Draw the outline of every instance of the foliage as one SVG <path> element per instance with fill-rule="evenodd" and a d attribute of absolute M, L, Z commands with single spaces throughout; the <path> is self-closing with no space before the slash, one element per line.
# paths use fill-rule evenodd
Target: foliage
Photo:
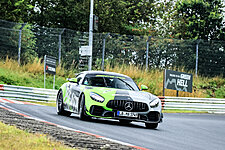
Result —
<path fill-rule="evenodd" d="M 224 73 L 224 63 L 223 59 L 225 56 L 224 50 L 225 48 L 224 42 L 225 38 L 224 37 L 225 31 L 223 11 L 224 8 L 222 0 L 178 0 L 174 6 L 172 1 L 164 2 L 157 5 L 159 10 L 157 14 L 162 20 L 158 23 L 159 32 L 164 37 L 169 37 L 179 39 L 182 41 L 168 43 L 163 46 L 166 40 L 162 40 L 162 42 L 154 45 L 158 46 L 159 52 L 162 52 L 160 57 L 165 57 L 163 62 L 168 62 L 169 67 L 174 64 L 178 67 L 183 65 L 188 70 L 195 68 L 195 64 L 197 44 L 198 44 L 198 70 L 199 74 L 207 76 L 213 76 L 220 75 Z M 171 52 L 174 52 L 168 55 L 168 50 Z M 179 44 L 179 47 L 172 45 Z M 167 49 L 167 52 L 165 52 L 164 47 Z M 171 40 L 172 42 L 177 40 Z M 220 42 L 215 40 L 221 40 Z M 167 64 L 163 65 L 167 67 Z M 159 57 L 154 57 L 157 59 Z M 185 41 L 181 40 L 185 39 Z M 185 49 L 185 51 L 181 52 Z"/>
<path fill-rule="evenodd" d="M 138 84 L 139 88 L 141 84 L 147 85 L 149 88 L 148 92 L 152 93 L 156 95 L 162 95 L 163 79 L 163 72 L 162 70 L 154 69 L 148 71 L 144 70 L 139 67 L 130 65 L 129 66 L 125 65 L 119 65 L 119 64 L 113 67 L 112 68 L 109 64 L 106 68 L 107 71 L 111 71 L 121 73 L 129 76 Z M 221 77 L 216 77 L 210 78 L 204 77 L 198 76 L 200 77 L 194 77 L 193 80 L 193 92 L 191 93 L 184 92 L 180 91 L 178 96 L 185 97 L 209 97 L 224 98 L 225 96 L 224 86 L 225 84 L 225 79 Z M 167 89 L 165 91 L 165 95 L 168 96 L 176 96 L 176 91 Z M 213 88 L 209 86 L 212 86 L 207 84 L 208 82 L 212 82 L 214 86 L 214 88 Z M 185 72 L 181 67 L 178 71 Z M 207 87 L 202 86 L 206 84 Z M 209 94 L 211 93 L 217 93 L 215 94 Z M 193 72 L 188 72 L 191 73 Z"/>
<path fill-rule="evenodd" d="M 34 33 L 31 30 L 32 26 L 28 24 L 26 25 L 25 25 L 21 33 L 21 59 L 22 63 L 30 63 L 37 57 L 37 53 L 35 52 L 36 40 Z M 19 38 L 18 32 L 12 31 L 12 38 L 11 43 L 12 41 L 14 45 L 18 45 L 18 36 Z M 13 28 L 16 29 L 20 29 L 22 25 L 17 25 Z M 18 53 L 15 50 L 14 55 Z"/>
<path fill-rule="evenodd" d="M 18 22 L 26 22 L 43 26 L 57 28 L 67 28 L 72 29 L 78 31 L 87 32 L 89 27 L 89 16 L 90 0 L 82 0 L 78 1 L 70 0 L 33 0 L 31 1 L 27 0 L 5 1 L 1 5 L 1 19 Z M 156 22 L 155 7 L 155 0 L 134 0 L 130 1 L 122 0 L 99 0 L 94 2 L 94 14 L 99 17 L 99 32 L 108 32 L 126 34 L 143 34 L 142 30 L 146 34 L 151 34 L 153 30 L 154 23 Z"/>
<path fill-rule="evenodd" d="M 93 63 L 95 67 L 99 63 L 95 60 L 100 60 L 102 55 L 103 39 L 106 38 L 105 53 L 105 58 L 113 67 L 117 63 L 131 65 L 138 65 L 143 68 L 146 63 L 146 43 L 150 35 L 149 47 L 148 60 L 149 68 L 174 68 L 185 67 L 187 71 L 195 69 L 196 51 L 196 46 L 199 42 L 199 70 L 199 74 L 210 76 L 224 75 L 225 69 L 224 65 L 225 47 L 223 40 L 225 39 L 225 27 L 221 24 L 223 23 L 222 8 L 224 7 L 221 0 L 180 0 L 175 3 L 171 1 L 141 0 L 94 0 L 94 14 L 99 17 L 99 32 L 116 32 L 121 34 L 110 33 L 110 35 L 95 33 L 93 44 Z M 22 18 L 22 22 L 34 23 L 32 24 L 27 24 L 22 33 L 22 47 L 21 52 L 24 63 L 30 62 L 37 56 L 43 60 L 44 55 L 50 55 L 59 58 L 59 40 L 61 35 L 61 55 L 62 61 L 61 65 L 65 68 L 77 68 L 79 61 L 79 48 L 83 45 L 88 45 L 88 33 L 79 31 L 88 31 L 90 0 L 81 0 L 77 1 L 71 0 L 34 0 L 30 1 L 24 0 L 17 0 L 15 1 L 3 1 L 0 6 L 7 11 L 1 13 L 1 18 L 9 20 L 15 20 L 9 17 Z M 12 23 L 0 21 L 0 42 L 1 58 L 6 58 L 7 55 L 12 58 L 16 59 L 18 51 L 18 35 L 21 24 Z M 13 10 L 11 14 L 6 14 L 9 10 Z M 219 39 L 223 41 L 215 42 L 214 39 Z M 181 39 L 181 40 L 172 39 L 173 37 Z M 195 40 L 201 38 L 201 41 Z M 157 37 L 165 37 L 163 39 Z M 81 40 L 85 41 L 83 44 Z"/>
<path fill-rule="evenodd" d="M 114 65 L 118 63 L 135 64 L 143 65 L 143 56 L 145 52 L 146 46 L 147 36 L 143 36 L 125 35 L 111 34 L 106 37 L 105 54 L 105 59 L 112 65 Z M 95 42 L 94 40 L 94 50 L 93 54 L 94 58 L 99 59 L 101 59 L 102 54 L 102 50 L 101 47 L 102 42 L 98 40 L 102 40 L 103 37 L 99 34 L 94 37 L 97 39 Z"/>
<path fill-rule="evenodd" d="M 197 43 L 198 45 L 198 72 L 200 75 L 211 76 L 224 75 L 224 63 L 223 59 L 225 56 L 224 46 L 225 46 L 223 41 L 205 41 L 201 40 L 199 43 L 199 40 L 179 40 L 167 38 L 160 38 L 144 36 L 126 35 L 110 34 L 106 37 L 101 34 L 94 34 L 94 47 L 93 51 L 94 65 L 96 65 L 95 60 L 98 60 L 102 58 L 102 41 L 105 37 L 106 44 L 105 45 L 105 58 L 113 67 L 117 64 L 137 65 L 143 68 L 146 64 L 146 56 L 147 42 L 149 39 L 148 67 L 152 69 L 156 68 L 161 69 L 173 69 L 175 70 L 180 67 L 185 67 L 186 71 L 195 70 L 196 66 L 196 55 Z"/>
<path fill-rule="evenodd" d="M 130 1 L 122 0 L 106 0 L 102 1 L 100 0 L 96 2 L 95 7 L 95 14 L 100 17 L 99 18 L 99 32 L 108 32 L 124 34 L 134 34 L 139 35 L 144 33 L 145 34 L 151 34 L 152 30 L 151 26 L 155 21 L 154 11 L 155 13 L 154 5 L 154 0 L 134 0 Z"/>
<path fill-rule="evenodd" d="M 201 84 L 199 84 L 200 88 L 205 89 L 208 96 L 206 97 L 216 97 L 225 98 L 225 80 L 222 79 L 224 78 L 216 77 L 214 78 L 205 80 L 206 81 L 201 82 Z"/>
<path fill-rule="evenodd" d="M 171 38 L 172 38 L 172 34 L 171 30 L 174 19 L 173 21 L 172 17 L 173 15 L 175 10 L 174 7 L 174 1 L 169 1 L 165 0 L 167 1 L 156 1 L 155 4 L 155 8 L 156 10 L 154 14 L 158 19 L 156 21 L 154 26 L 153 26 L 155 30 L 155 34 L 152 34 L 158 37 Z"/>
<path fill-rule="evenodd" d="M 1 58 L 5 58 L 8 56 L 12 58 L 17 58 L 18 56 L 18 49 L 19 37 L 20 29 L 21 29 L 23 25 L 25 25 L 21 31 L 21 62 L 23 63 L 27 63 L 31 62 L 37 57 L 37 53 L 35 52 L 36 40 L 34 33 L 31 31 L 32 26 L 28 24 L 22 24 L 18 23 L 18 24 L 11 23 L 11 24 L 7 24 L 7 22 L 1 21 L 3 28 L 6 26 L 8 27 L 8 25 L 13 29 L 7 30 L 0 29 L 1 39 L 0 37 L 1 49 Z"/>
<path fill-rule="evenodd" d="M 171 37 L 187 39 L 203 39 L 207 40 L 216 39 L 224 39 L 225 35 L 224 31 L 225 31 L 223 23 L 223 5 L 222 0 L 178 0 L 174 5 L 174 1 L 139 0 L 134 0 L 130 1 L 124 0 L 94 0 L 94 14 L 99 17 L 99 33 L 106 32 L 125 34 L 146 35 L 165 37 Z M 71 0 L 31 0 L 33 1 L 23 0 L 8 1 L 4 0 L 0 4 L 1 8 L 0 13 L 1 14 L 0 19 L 3 19 L 18 22 L 26 22 L 43 26 L 55 28 L 67 28 L 83 32 L 87 32 L 89 27 L 89 16 L 90 0 L 81 0 L 77 1 Z"/>
<path fill-rule="evenodd" d="M 0 61 L 0 84 L 8 84 L 32 87 L 38 87 L 43 88 L 44 84 L 43 77 L 43 65 L 40 60 L 33 61 L 35 63 L 27 64 L 22 66 L 18 66 L 16 62 L 12 60 L 8 59 L 4 62 Z M 138 84 L 139 88 L 141 84 L 147 85 L 150 89 L 147 91 L 159 96 L 162 95 L 163 77 L 163 71 L 158 69 L 152 69 L 148 71 L 145 70 L 140 67 L 132 65 L 121 64 L 117 63 L 112 67 L 107 61 L 107 65 L 105 69 L 107 71 L 118 72 L 129 76 Z M 193 84 L 193 93 L 179 92 L 179 96 L 192 97 L 211 97 L 224 98 L 225 90 L 224 92 L 225 79 L 221 77 L 215 77 L 211 78 L 198 76 L 200 77 L 194 77 Z M 56 89 L 58 89 L 62 84 L 66 82 L 66 78 L 70 77 L 74 77 L 75 72 L 79 72 L 75 69 L 67 71 L 62 68 L 58 67 L 56 71 Z M 52 89 L 53 81 L 53 76 L 47 74 L 47 78 L 46 82 L 47 88 Z M 166 92 L 166 96 L 176 96 L 176 91 L 167 89 Z M 186 72 L 183 68 L 179 68 L 178 71 Z M 193 72 L 188 72 L 191 73 Z"/>
<path fill-rule="evenodd" d="M 34 0 L 31 2 L 34 6 L 35 4 L 35 8 L 32 12 L 32 19 L 33 23 L 35 23 L 41 26 L 62 28 L 66 28 L 73 29 L 77 31 L 87 31 L 89 23 L 89 1 L 87 0 L 76 1 L 72 0 Z"/>
<path fill-rule="evenodd" d="M 34 6 L 30 4 L 30 0 L 1 0 L 0 5 L 0 19 L 5 20 L 7 20 L 17 22 L 22 22 L 26 21 L 23 19 L 28 18 L 29 18 L 30 11 L 32 10 Z"/>
<path fill-rule="evenodd" d="M 212 40 L 220 39 L 224 27 L 223 22 L 223 17 L 224 17 L 222 13 L 223 12 L 222 8 L 224 8 L 222 1 L 223 0 L 182 0 L 177 2 L 175 6 L 175 12 L 173 16 L 173 29 L 172 31 L 175 38 L 191 39 L 195 39 Z"/>
<path fill-rule="evenodd" d="M 0 62 L 0 84 L 5 84 L 23 86 L 34 87 L 43 88 L 44 86 L 43 63 L 41 66 L 40 64 L 36 66 L 37 62 L 32 65 L 33 64 L 27 64 L 22 66 L 18 66 L 16 62 L 12 60 L 8 59 L 5 59 L 7 60 L 3 63 L 4 62 Z M 66 78 L 60 77 L 61 76 L 56 76 L 56 80 L 55 87 L 57 89 L 64 83 L 66 82 Z M 52 89 L 53 85 L 53 76 L 47 75 L 46 82 L 46 88 Z"/>

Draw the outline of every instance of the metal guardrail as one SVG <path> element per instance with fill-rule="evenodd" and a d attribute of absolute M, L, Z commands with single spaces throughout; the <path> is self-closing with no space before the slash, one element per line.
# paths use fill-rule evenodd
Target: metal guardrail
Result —
<path fill-rule="evenodd" d="M 215 98 L 202 98 L 182 97 L 173 97 L 165 96 L 167 97 L 158 96 L 161 100 L 162 104 L 164 110 L 188 110 L 197 111 L 216 112 L 221 112 L 225 113 L 225 99 L 219 98 L 221 99 Z M 47 102 L 56 102 L 57 90 L 46 89 L 40 88 L 26 87 L 20 86 L 6 85 L 0 84 L 0 97 L 5 98 L 7 98 L 13 100 L 26 101 Z"/>
<path fill-rule="evenodd" d="M 16 86 L 10 85 L 0 84 L 0 97 L 5 98 L 7 98 L 13 100 L 26 101 L 43 102 L 56 102 L 57 90 L 46 89 L 40 88 L 26 87 L 20 86 Z"/>
<path fill-rule="evenodd" d="M 160 97 L 161 100 L 163 105 L 163 109 L 166 110 L 185 110 L 200 111 L 213 112 L 211 113 L 221 112 L 225 113 L 225 99 L 219 98 L 201 98 L 183 97 L 171 97 L 167 96 L 165 97 Z"/>

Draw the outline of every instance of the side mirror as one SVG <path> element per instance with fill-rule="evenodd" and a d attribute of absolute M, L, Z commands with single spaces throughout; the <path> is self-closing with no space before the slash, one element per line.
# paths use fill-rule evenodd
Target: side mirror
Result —
<path fill-rule="evenodd" d="M 148 90 L 148 87 L 145 85 L 141 85 L 141 90 Z"/>
<path fill-rule="evenodd" d="M 77 78 L 68 78 L 67 80 L 70 82 L 74 83 L 78 83 L 78 82 Z"/>

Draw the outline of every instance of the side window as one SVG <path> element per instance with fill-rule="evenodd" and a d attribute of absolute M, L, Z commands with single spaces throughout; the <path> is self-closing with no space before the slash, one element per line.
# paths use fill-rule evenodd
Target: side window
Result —
<path fill-rule="evenodd" d="M 83 74 L 78 74 L 76 77 L 78 81 L 79 84 L 81 84 L 85 75 Z"/>
<path fill-rule="evenodd" d="M 89 85 L 89 78 L 85 77 L 83 83 L 83 85 Z"/>

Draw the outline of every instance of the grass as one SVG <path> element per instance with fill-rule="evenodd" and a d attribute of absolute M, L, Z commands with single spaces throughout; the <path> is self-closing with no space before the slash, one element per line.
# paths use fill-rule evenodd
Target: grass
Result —
<path fill-rule="evenodd" d="M 179 110 L 176 109 L 172 110 L 162 110 L 163 113 L 209 113 L 206 111 L 201 111 L 187 110 Z"/>
<path fill-rule="evenodd" d="M 32 134 L 25 131 L 20 130 L 13 126 L 9 126 L 4 124 L 0 122 L 0 149 L 3 150 L 46 150 L 72 150 L 72 148 L 67 147 L 62 144 L 62 143 L 51 140 L 45 135 L 41 134 Z"/>
<path fill-rule="evenodd" d="M 44 79 L 43 68 L 44 68 L 43 64 L 40 63 L 40 60 L 36 60 L 31 64 L 24 65 L 22 66 L 18 66 L 17 62 L 13 61 L 15 60 L 6 59 L 3 63 L 3 61 L 0 61 L 0 84 L 4 84 L 21 86 L 34 87 L 43 88 L 44 86 Z M 62 76 L 56 75 L 55 89 L 59 89 L 59 88 L 62 84 L 66 82 L 66 78 Z M 53 88 L 53 76 L 47 74 L 46 77 L 46 88 L 51 89 Z M 58 68 L 58 72 L 65 75 L 64 71 L 65 70 Z"/>
<path fill-rule="evenodd" d="M 130 76 L 138 84 L 139 88 L 141 84 L 147 85 L 149 88 L 148 92 L 152 93 L 159 96 L 163 95 L 163 71 L 158 69 L 154 69 L 146 71 L 137 66 L 135 66 L 129 65 L 131 66 L 123 65 L 118 65 L 113 68 L 109 65 L 107 65 L 106 68 L 107 71 L 111 71 L 121 73 Z M 210 97 L 225 98 L 225 79 L 222 77 L 215 77 L 211 78 L 199 76 L 197 77 L 193 76 L 193 92 L 191 93 L 179 91 L 179 96 L 182 97 Z M 168 96 L 176 96 L 176 91 L 174 90 L 166 89 L 165 91 L 165 95 Z M 178 70 L 183 72 L 187 72 L 182 68 Z M 195 73 L 189 72 L 190 73 L 194 74 Z"/>
<path fill-rule="evenodd" d="M 27 102 L 35 104 L 43 105 L 47 106 L 56 107 L 56 102 L 47 102 L 49 103 L 45 102 L 39 102 L 29 101 L 25 101 Z"/>
<path fill-rule="evenodd" d="M 44 65 L 42 64 L 40 59 L 34 59 L 33 63 L 20 66 L 18 66 L 17 62 L 11 59 L 6 58 L 5 61 L 0 61 L 0 84 L 4 84 L 35 87 L 44 88 L 44 78 L 43 71 Z M 148 92 L 152 93 L 159 96 L 163 96 L 163 70 L 155 69 L 151 69 L 147 71 L 137 66 L 130 65 L 118 64 L 113 67 L 109 65 L 106 66 L 106 71 L 109 71 L 121 73 L 130 76 L 138 84 L 139 88 L 141 84 L 147 85 L 149 87 Z M 207 77 L 198 76 L 198 77 L 193 76 L 193 92 L 191 93 L 179 91 L 179 97 L 204 97 L 225 98 L 225 78 L 219 76 L 211 78 Z M 62 84 L 66 82 L 66 78 L 74 77 L 75 72 L 79 72 L 75 69 L 65 70 L 64 67 L 58 66 L 56 69 L 56 80 L 55 89 L 59 89 Z M 52 89 L 53 85 L 53 75 L 47 75 L 46 84 L 46 88 Z M 176 91 L 167 89 L 166 88 L 165 93 L 166 96 L 176 96 Z M 184 68 L 181 68 L 177 71 L 186 72 Z M 188 72 L 193 74 L 193 72 Z"/>

